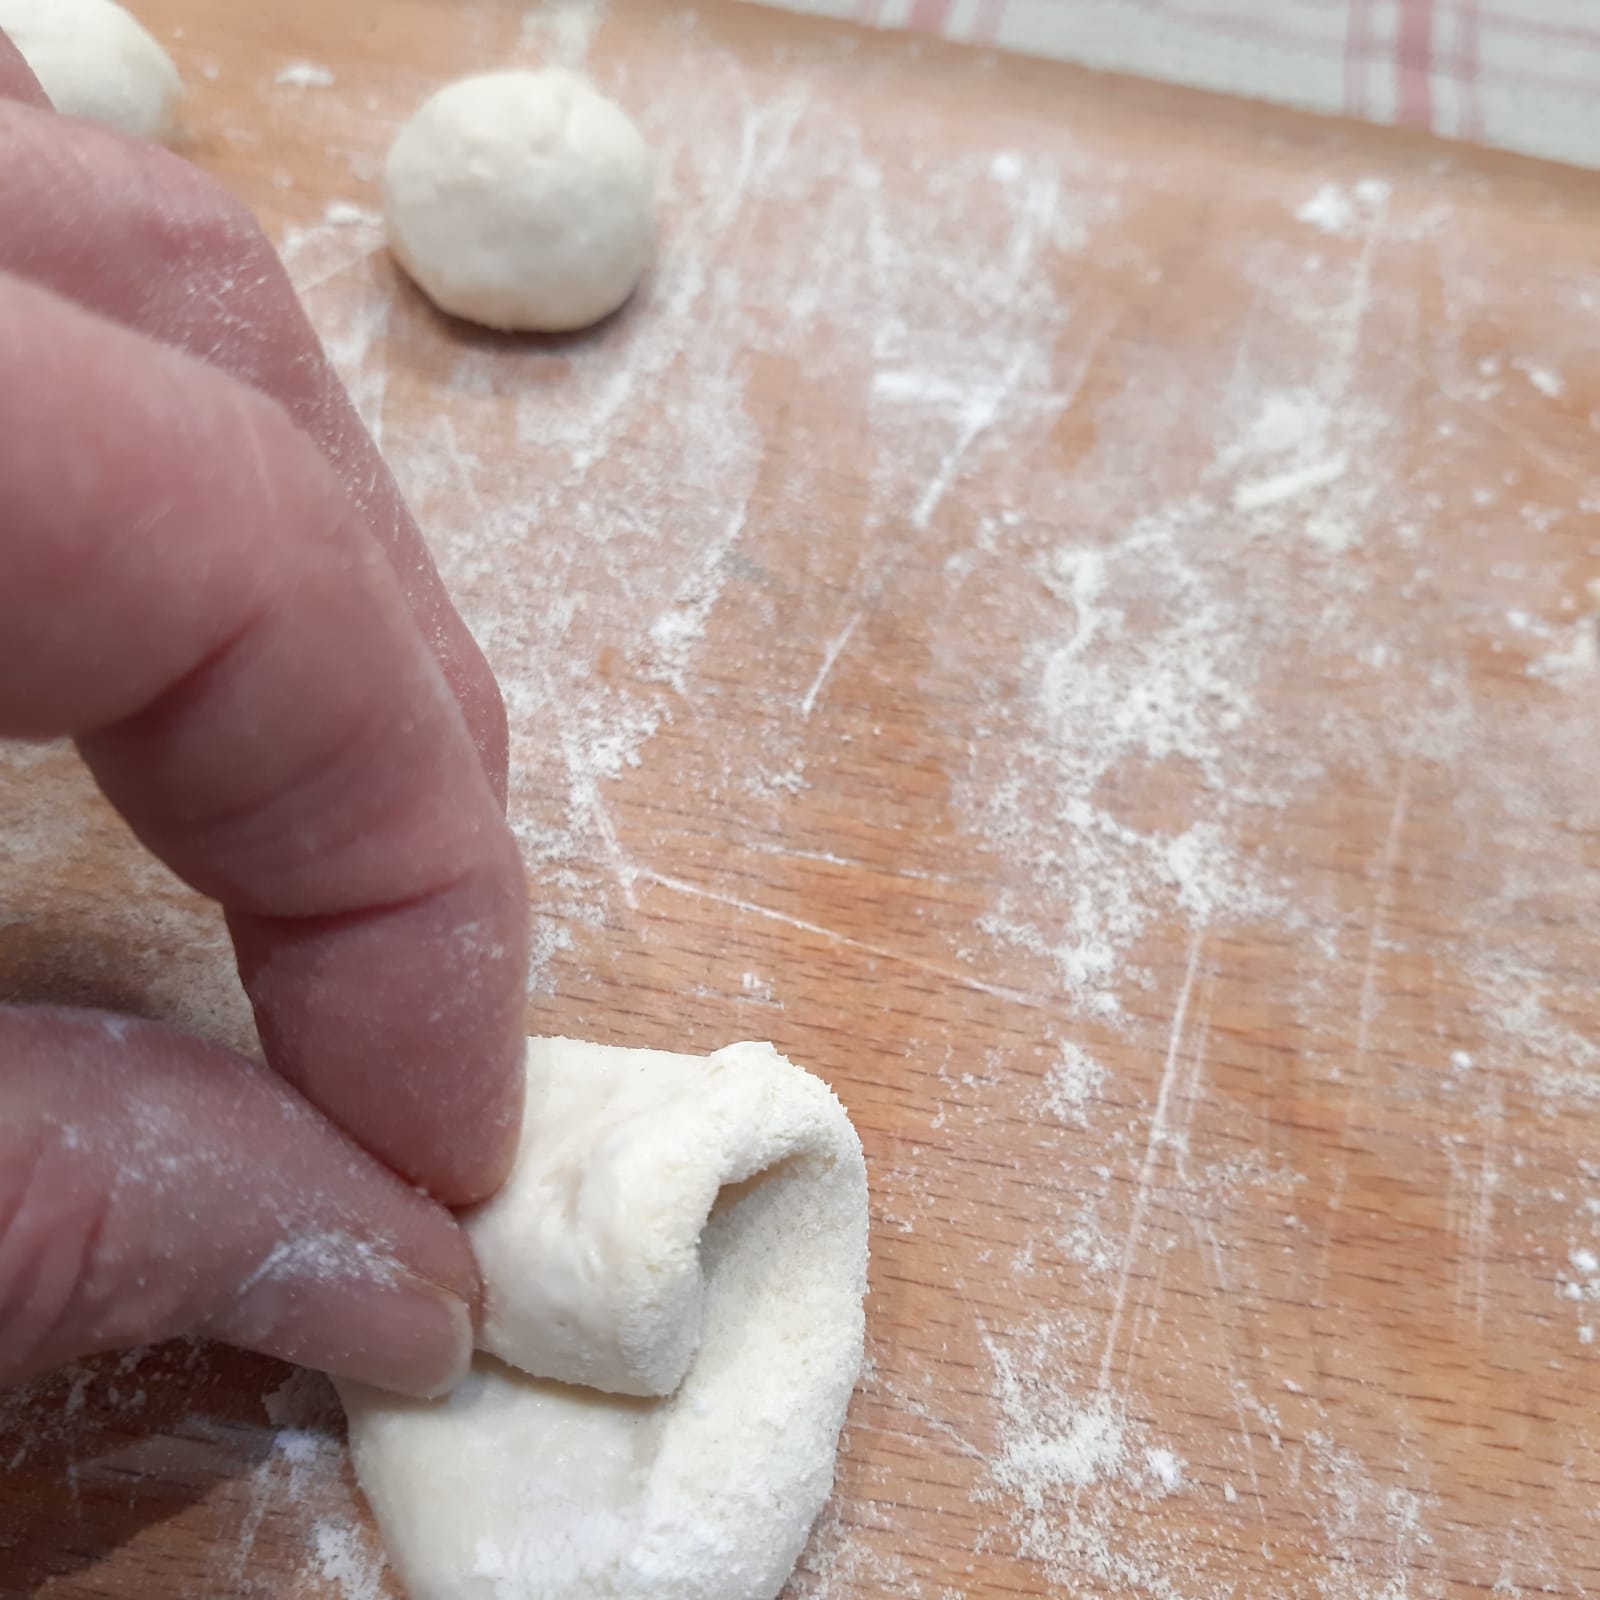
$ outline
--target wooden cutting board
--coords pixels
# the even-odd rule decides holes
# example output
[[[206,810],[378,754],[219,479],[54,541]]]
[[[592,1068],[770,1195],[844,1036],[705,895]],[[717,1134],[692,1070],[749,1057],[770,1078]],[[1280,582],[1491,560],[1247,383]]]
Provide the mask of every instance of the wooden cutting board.
[[[796,1600],[1040,1595],[1362,1600],[1592,1594],[1600,1581],[1600,648],[1584,585],[1600,574],[1600,213],[1593,176],[1070,70],[871,35],[736,4],[545,10],[479,0],[141,0],[189,80],[189,154],[259,208],[505,684],[513,732],[512,806],[538,919],[529,1029],[680,1049],[765,1037],[838,1087],[868,1146],[875,1222],[869,1368],[852,1412],[835,1495],[791,1591]],[[0,1400],[0,1592],[11,1597],[390,1595],[324,1383],[265,1361],[182,1344],[94,1363]],[[446,323],[401,280],[383,252],[375,181],[392,131],[427,91],[462,71],[553,58],[582,63],[633,110],[661,154],[660,262],[634,304],[589,336],[513,341]],[[0,994],[119,1003],[240,1043],[248,1033],[216,917],[141,858],[60,749],[0,757]]]

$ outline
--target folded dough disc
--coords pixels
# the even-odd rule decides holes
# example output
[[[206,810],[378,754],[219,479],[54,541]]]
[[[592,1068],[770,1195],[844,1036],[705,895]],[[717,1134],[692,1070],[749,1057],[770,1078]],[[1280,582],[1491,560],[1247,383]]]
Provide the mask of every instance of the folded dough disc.
[[[412,1600],[766,1600],[781,1591],[831,1487],[836,1441],[861,1362],[867,1235],[865,1171],[858,1138],[828,1088],[762,1044],[737,1044],[706,1058],[535,1039],[528,1051],[529,1093],[519,1154],[506,1190],[467,1221],[485,1276],[487,1352],[451,1397],[418,1403],[342,1384],[357,1473]],[[572,1379],[640,1390],[673,1387],[663,1399],[578,1387]]]

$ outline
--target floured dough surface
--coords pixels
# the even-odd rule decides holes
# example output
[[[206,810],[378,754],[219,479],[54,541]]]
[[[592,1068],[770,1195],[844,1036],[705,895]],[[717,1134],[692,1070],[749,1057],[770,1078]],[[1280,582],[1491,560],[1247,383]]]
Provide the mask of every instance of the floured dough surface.
[[[650,258],[653,234],[653,162],[644,140],[624,111],[580,75],[558,68],[485,74],[450,83],[425,102],[397,135],[386,162],[384,180],[385,219],[390,246],[407,273],[443,311],[498,329],[557,332],[583,328],[614,312],[632,293]]]
[[[858,1138],[828,1087],[761,1044],[738,1044],[704,1058],[537,1039],[528,1046],[528,1101],[518,1159],[505,1190],[468,1220],[486,1284],[485,1352],[453,1396],[427,1404],[342,1385],[357,1471],[411,1600],[766,1600],[781,1591],[831,1487],[837,1438],[861,1362],[867,1242],[866,1176]]]
[[[0,27],[16,45],[58,112],[97,121],[141,138],[166,139],[174,132],[183,87],[175,66],[160,45],[128,11],[111,0],[0,0]]]

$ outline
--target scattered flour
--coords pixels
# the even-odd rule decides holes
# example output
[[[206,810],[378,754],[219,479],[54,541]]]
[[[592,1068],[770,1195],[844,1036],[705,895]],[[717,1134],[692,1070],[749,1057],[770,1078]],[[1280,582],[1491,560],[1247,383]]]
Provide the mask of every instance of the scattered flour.
[[[349,201],[336,200],[329,203],[324,212],[323,221],[330,226],[352,226],[363,225],[376,228],[381,219],[377,212]]]
[[[1326,1600],[1397,1600],[1445,1591],[1448,1560],[1512,1595],[1566,1583],[1536,1522],[1463,1533],[1441,1465],[1408,1433],[1377,1434],[1322,1400],[1342,1236],[1319,1207],[1343,1201],[1345,1177],[1310,1160],[1379,1161],[1384,1120],[1445,1123],[1461,1138],[1394,1179],[1449,1198],[1436,1295],[1454,1337],[1520,1347],[1496,1287],[1556,1310],[1561,1354],[1584,1362],[1600,1318],[1594,1218],[1533,1193],[1510,1130],[1532,1123],[1571,1194],[1600,1194],[1585,1143],[1600,1096],[1585,840],[1600,832],[1595,618],[1566,611],[1575,534],[1547,517],[1593,469],[1532,440],[1507,474],[1481,466],[1502,405],[1562,397],[1562,375],[1500,354],[1491,224],[1472,211],[1419,245],[1402,230],[1383,179],[1310,176],[1279,237],[1213,246],[1242,300],[1181,374],[1159,336],[1135,335],[1095,287],[1104,244],[1119,284],[1157,281],[1168,268],[1122,236],[1125,170],[1066,128],[1047,149],[945,148],[935,108],[875,118],[873,84],[804,59],[747,70],[686,25],[681,53],[635,104],[658,151],[672,235],[638,303],[594,339],[567,347],[466,346],[396,303],[374,213],[323,198],[278,230],[283,255],[333,359],[386,450],[505,689],[512,730],[511,810],[537,907],[532,998],[612,976],[608,951],[677,958],[671,897],[690,894],[777,937],[827,935],[874,982],[909,968],[926,996],[903,1043],[942,1092],[899,1113],[905,1136],[873,1170],[881,1251],[900,1281],[938,1280],[927,1326],[885,1297],[879,1371],[861,1398],[843,1483],[793,1586],[797,1600],[958,1600],[968,1553],[1059,1595],[1276,1600],[1268,1528],[1300,1528],[1305,1592]],[[301,1557],[295,1592],[322,1600],[372,1600],[382,1571],[317,1380],[272,1389],[266,1419],[228,1414],[217,1355],[182,1347],[0,1397],[0,1431],[21,1461],[62,1458],[94,1494],[105,1429],[152,1429],[140,1448],[200,1450],[238,1525],[210,1587],[240,1595],[264,1526]],[[220,921],[91,810],[125,912],[92,898],[105,949],[75,943],[72,863],[82,847],[27,780],[74,761],[64,748],[0,747],[7,926],[59,932],[76,988],[239,1042],[250,1036]],[[739,932],[682,982],[769,1029],[781,955]],[[805,874],[870,873],[904,922],[881,947],[813,924]],[[889,713],[876,675],[907,659],[886,737],[938,796],[931,809],[855,783]],[[1524,350],[1562,350],[1575,386],[1595,339],[1531,282]],[[382,153],[330,95],[305,97],[308,131],[359,178]],[[583,61],[597,14],[570,5],[528,11],[524,42]],[[1348,1125],[1320,1156],[1263,1109],[1301,1088]],[[1386,262],[1425,248],[1439,303],[1423,305]],[[993,1022],[994,1047],[976,1056],[945,1028],[941,1006]],[[971,1534],[971,1550],[918,1555],[933,1510]],[[751,852],[797,890],[776,905],[740,871]],[[858,523],[847,541],[818,536],[841,482]],[[919,924],[926,891],[971,909],[966,926]],[[1432,419],[1435,451],[1403,455],[1396,417]],[[1314,1303],[1318,1327],[1257,1312]],[[1553,1256],[1529,1245],[1556,1205]],[[399,371],[427,406],[390,404]],[[1241,976],[1229,963],[1246,942],[1264,964]],[[1237,1016],[1272,1047],[1241,1053]],[[1425,1020],[1401,1027],[1399,988]],[[991,1161],[1000,1126],[1014,1167]]]
[[[606,12],[606,0],[545,0],[544,4],[531,6],[523,12],[521,24],[522,44],[538,54],[539,59],[574,69],[582,68],[587,60],[591,44]]]
[[[1391,187],[1385,179],[1365,178],[1347,188],[1336,182],[1323,183],[1295,212],[1296,219],[1330,235],[1344,235],[1358,231],[1365,216],[1387,204],[1391,196]]]
[[[1147,1442],[1147,1431],[1130,1416],[1123,1401],[1101,1390],[1078,1399],[1070,1375],[1071,1343],[1050,1326],[1023,1331],[1006,1345],[987,1337],[984,1345],[993,1364],[1000,1430],[998,1446],[989,1460],[987,1482],[975,1491],[980,1503],[992,1500],[1002,1509],[1004,1535],[1029,1562],[1037,1563],[1053,1592],[1084,1592],[1086,1584],[1168,1600],[1195,1593],[1220,1598],[1229,1590],[1209,1584],[1199,1590],[1187,1586],[1206,1577],[1202,1563],[1189,1560],[1155,1524],[1140,1528],[1145,1504],[1184,1492],[1184,1472],[1178,1456],[1164,1445]],[[991,1527],[985,1544],[995,1546],[1000,1531]]]
[[[1044,1108],[1048,1113],[1062,1121],[1086,1125],[1086,1108],[1106,1079],[1106,1071],[1077,1045],[1067,1041],[1061,1045],[1059,1056],[1046,1078]]]
[[[1298,219],[1326,233],[1336,234],[1347,231],[1355,221],[1356,211],[1351,199],[1339,185],[1330,183],[1319,188],[1296,213]]]
[[[300,62],[287,65],[278,71],[273,81],[278,85],[307,89],[332,87],[336,81],[334,73],[325,65],[309,62]]]
[[[1561,374],[1554,368],[1525,359],[1513,360],[1512,365],[1522,372],[1531,386],[1544,396],[1554,399],[1563,396],[1566,391],[1566,383]]]

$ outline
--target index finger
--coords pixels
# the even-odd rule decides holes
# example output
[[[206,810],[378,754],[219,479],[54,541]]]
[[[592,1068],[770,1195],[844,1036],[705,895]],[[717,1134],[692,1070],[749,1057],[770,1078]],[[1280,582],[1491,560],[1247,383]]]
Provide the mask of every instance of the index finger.
[[[195,167],[170,152],[90,123],[40,112],[49,103],[11,45],[0,62],[0,272],[10,272],[227,372],[278,401],[302,431],[316,443],[394,568],[418,627],[454,691],[496,794],[504,804],[507,760],[506,714],[493,676],[445,590],[427,546],[379,452],[324,353],[281,263],[250,211]]]
[[[520,1108],[526,906],[519,857],[454,697],[419,632],[396,575],[319,453],[275,403],[219,372],[0,273],[0,347],[27,381],[0,385],[0,736],[73,735],[101,786],[142,839],[191,884],[224,904],[269,1061],[379,1158],[450,1205],[491,1193],[511,1159]]]

